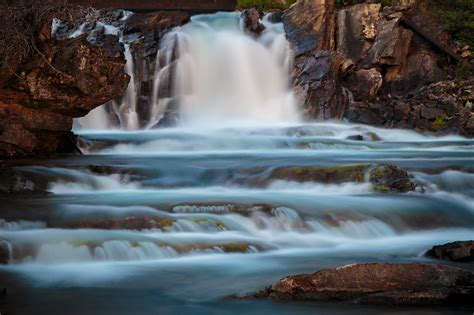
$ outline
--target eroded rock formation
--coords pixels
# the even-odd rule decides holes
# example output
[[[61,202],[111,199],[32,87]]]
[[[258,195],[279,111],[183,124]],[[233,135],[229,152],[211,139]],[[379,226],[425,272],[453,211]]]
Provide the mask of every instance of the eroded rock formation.
[[[284,278],[265,290],[254,294],[253,297],[280,300],[329,301],[351,302],[365,304],[429,305],[440,304],[467,304],[471,305],[474,300],[474,275],[467,271],[445,265],[429,265],[413,263],[405,264],[375,263],[349,265],[339,268],[322,270],[313,274],[307,274],[292,276]]]
[[[332,0],[301,0],[285,14],[284,20],[286,33],[295,54],[295,65],[293,73],[296,96],[310,117],[322,119],[346,119],[353,122],[390,127],[408,128],[448,133],[458,133],[469,136],[473,135],[474,113],[472,109],[474,98],[471,80],[460,82],[453,80],[453,68],[445,54],[404,24],[407,18],[417,22],[423,14],[428,14],[410,1],[399,6],[381,8],[380,4],[364,3],[336,10]],[[440,35],[442,45],[449,39],[443,31],[436,27],[436,21],[430,18],[425,28]]]
[[[0,87],[0,156],[10,157],[50,155],[55,153],[73,151],[74,147],[70,132],[72,125],[72,118],[83,116],[96,107],[123,94],[128,84],[129,78],[123,71],[125,61],[123,55],[123,47],[117,44],[118,40],[115,36],[110,41],[102,42],[101,46],[91,45],[83,35],[77,38],[60,41],[49,38],[44,38],[37,53],[25,64],[19,65],[16,70],[16,74],[12,74],[8,79],[2,78],[4,83]]]

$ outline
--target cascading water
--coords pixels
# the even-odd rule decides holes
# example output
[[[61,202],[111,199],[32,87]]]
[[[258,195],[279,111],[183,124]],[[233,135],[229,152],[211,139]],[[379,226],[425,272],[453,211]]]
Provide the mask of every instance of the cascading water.
[[[152,128],[162,119],[167,110],[174,110],[182,117],[182,125],[197,124],[208,126],[210,123],[220,125],[232,123],[285,123],[298,121],[299,115],[290,86],[289,77],[291,62],[291,54],[288,43],[285,37],[282,23],[271,23],[266,17],[262,22],[267,27],[258,39],[242,30],[240,14],[236,13],[219,13],[215,15],[194,16],[189,24],[179,27],[165,35],[161,42],[156,58],[149,112],[144,128]],[[126,72],[132,77],[121,105],[114,105],[119,117],[121,129],[134,130],[141,128],[136,108],[137,97],[136,83],[130,46],[125,44]],[[96,122],[100,119],[108,121],[105,108],[99,108],[79,120],[84,128],[98,129]],[[105,123],[98,127],[110,127],[113,123]]]
[[[68,38],[74,38],[87,33],[89,41],[93,42],[97,40],[97,35],[112,35],[119,36],[119,42],[124,45],[124,54],[126,62],[125,67],[125,73],[130,76],[130,82],[122,99],[112,101],[91,111],[86,117],[80,118],[75,120],[76,124],[81,128],[88,129],[97,129],[101,130],[112,129],[119,127],[125,130],[134,130],[139,129],[140,125],[137,110],[137,81],[135,75],[134,59],[131,50],[130,43],[125,40],[121,29],[122,25],[109,25],[102,22],[98,21],[91,30],[86,31],[86,23],[81,24],[78,29],[71,33]],[[123,11],[123,16],[120,22],[125,23],[131,17],[132,13],[127,11]],[[53,35],[57,27],[57,26],[53,28]]]
[[[83,148],[84,155],[44,161],[23,162],[17,169],[49,183],[49,194],[0,202],[0,288],[8,286],[10,302],[0,305],[13,314],[18,310],[31,314],[123,313],[224,314],[381,314],[382,308],[327,307],[316,304],[274,304],[270,302],[230,301],[221,297],[262,289],[284,276],[359,262],[433,262],[422,254],[433,245],[474,238],[473,140],[456,136],[432,137],[405,130],[387,130],[367,126],[325,122],[300,123],[288,84],[291,57],[280,24],[265,23],[266,31],[257,39],[239,29],[239,14],[220,13],[215,15],[195,16],[190,24],[171,31],[162,41],[155,66],[152,100],[146,124],[137,124],[133,113],[134,101],[126,97],[114,106],[100,107],[79,122],[83,127],[75,130],[88,146]],[[394,164],[409,172],[419,187],[406,193],[377,192],[366,171],[353,174],[362,164],[373,170],[375,164]],[[176,128],[152,128],[165,114],[178,110],[183,120]],[[463,311],[411,309],[394,310],[388,313],[433,314],[467,314]],[[120,126],[108,120],[111,111],[120,118]],[[150,129],[130,132],[140,125]],[[376,135],[382,141],[371,141],[369,135]],[[360,134],[361,141],[350,140]],[[134,96],[133,86],[126,90]]]

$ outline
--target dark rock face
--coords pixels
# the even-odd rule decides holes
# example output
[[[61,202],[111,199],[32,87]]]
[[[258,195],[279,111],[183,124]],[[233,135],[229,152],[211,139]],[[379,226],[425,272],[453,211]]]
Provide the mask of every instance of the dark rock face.
[[[244,24],[244,29],[249,33],[255,35],[253,36],[258,36],[265,30],[265,26],[261,23],[260,24],[260,20],[263,16],[263,12],[261,12],[255,8],[251,8],[243,11],[242,16]]]
[[[473,107],[474,99],[474,79],[463,81],[441,81],[419,89],[413,92],[416,95],[409,95],[402,97],[383,100],[370,104],[363,102],[352,102],[346,110],[343,116],[353,122],[363,123],[395,128],[405,128],[416,129],[438,133],[458,133],[467,136],[472,136],[474,133],[474,111]]]
[[[472,305],[474,298],[474,275],[470,272],[444,265],[427,265],[414,263],[406,264],[371,263],[350,265],[338,268],[322,270],[310,275],[303,274],[284,278],[265,290],[254,294],[253,297],[280,300],[329,301],[349,302],[365,304],[387,304],[408,305],[461,304]]]
[[[144,13],[139,13],[132,15],[125,25],[124,35],[139,34],[140,38],[132,43],[132,48],[135,58],[140,58],[155,57],[158,50],[160,41],[163,36],[174,27],[180,26],[189,22],[191,14],[183,11],[160,11],[156,12],[143,14]]]
[[[83,116],[96,107],[114,98],[120,97],[124,92],[128,84],[129,78],[123,71],[125,62],[122,50],[118,51],[112,47],[90,45],[82,35],[75,39],[60,41],[50,39],[44,43],[42,55],[38,54],[27,64],[20,66],[21,78],[11,78],[10,84],[0,87],[0,156],[15,157],[20,156],[49,155],[57,153],[60,149],[67,146],[64,142],[70,141],[68,134],[72,126],[72,118]],[[119,40],[115,37],[114,44]]]
[[[402,1],[406,7],[383,7],[379,4],[364,3],[347,7],[335,12],[333,0],[301,0],[285,14],[284,21],[286,34],[295,54],[293,78],[297,100],[304,108],[308,117],[322,119],[346,119],[352,122],[390,127],[418,129],[438,133],[459,133],[469,136],[473,136],[474,114],[472,108],[473,97],[472,80],[462,82],[446,81],[453,73],[444,56],[403,24],[401,19],[408,17],[418,22],[428,14],[410,1]],[[446,40],[444,33],[435,27],[436,21],[430,18],[428,25],[419,24]]]
[[[459,262],[474,262],[474,241],[472,240],[470,241],[459,241],[446,244],[442,245],[435,246],[426,253],[427,256],[435,258],[449,260]]]
[[[295,85],[295,95],[298,102],[304,105],[305,112],[309,117],[327,119],[343,116],[345,105],[349,100],[348,96],[340,83],[339,72],[344,60],[341,56],[333,52],[324,50],[320,50],[300,55],[295,57],[295,61],[293,74]]]

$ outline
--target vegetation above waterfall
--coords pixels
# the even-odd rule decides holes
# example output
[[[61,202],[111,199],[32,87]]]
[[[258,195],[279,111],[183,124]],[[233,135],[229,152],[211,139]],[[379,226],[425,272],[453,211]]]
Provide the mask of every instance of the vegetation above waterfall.
[[[51,29],[51,21],[55,18],[64,21],[73,22],[84,18],[91,9],[70,3],[64,0],[20,0],[16,1],[0,0],[0,24],[0,69],[9,72],[16,72],[15,67],[36,53],[40,52],[39,41],[44,40],[50,37]]]
[[[237,7],[240,9],[245,9],[255,7],[265,10],[271,10],[269,9],[279,10],[283,10],[287,9],[293,4],[297,1],[295,0],[238,0],[237,3]]]

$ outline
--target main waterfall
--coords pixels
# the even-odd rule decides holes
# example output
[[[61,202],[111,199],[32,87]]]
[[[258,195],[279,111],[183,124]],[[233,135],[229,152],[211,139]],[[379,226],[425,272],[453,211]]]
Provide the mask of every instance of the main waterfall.
[[[282,23],[274,23],[269,21],[268,15],[261,21],[265,26],[263,33],[257,37],[245,32],[240,14],[222,12],[211,15],[201,15],[193,17],[190,23],[171,31],[162,38],[156,60],[151,97],[147,116],[144,123],[138,123],[136,77],[133,72],[133,59],[130,53],[130,48],[126,44],[127,71],[131,76],[131,81],[118,112],[117,105],[113,106],[120,120],[120,128],[127,130],[142,128],[147,129],[155,127],[168,112],[181,117],[181,125],[195,125],[263,124],[271,124],[298,121],[299,117],[290,83],[291,52],[285,36]],[[96,123],[100,121],[107,122],[110,118],[104,109],[100,108],[78,121],[83,128],[91,129],[111,128],[112,123]],[[163,93],[163,89],[171,89],[167,93]]]
[[[238,15],[234,13],[222,13],[211,16],[198,16],[188,25],[168,35],[177,38],[179,57],[175,75],[175,92],[184,123],[203,123],[256,122],[274,122],[296,121],[298,116],[289,82],[290,51],[284,34],[282,24],[273,24],[265,20],[266,29],[260,37],[254,38],[243,31]]]

